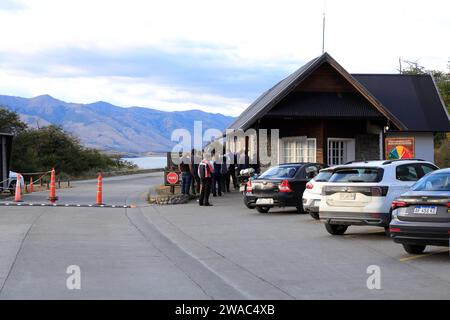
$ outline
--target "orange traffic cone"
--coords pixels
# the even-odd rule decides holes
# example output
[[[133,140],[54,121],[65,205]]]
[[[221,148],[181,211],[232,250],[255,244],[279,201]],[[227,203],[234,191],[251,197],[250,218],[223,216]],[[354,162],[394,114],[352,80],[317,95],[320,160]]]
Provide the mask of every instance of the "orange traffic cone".
[[[51,173],[50,185],[49,200],[53,203],[57,201],[58,199],[58,197],[56,195],[56,183],[55,174],[55,170],[53,167]]]
[[[21,187],[22,176],[19,174],[17,174],[17,177],[15,189],[15,202],[22,202]]]
[[[33,178],[31,177],[30,176],[29,191],[30,193],[34,192]]]
[[[99,172],[98,177],[98,186],[97,190],[96,205],[103,205],[102,194],[102,174],[103,173]]]

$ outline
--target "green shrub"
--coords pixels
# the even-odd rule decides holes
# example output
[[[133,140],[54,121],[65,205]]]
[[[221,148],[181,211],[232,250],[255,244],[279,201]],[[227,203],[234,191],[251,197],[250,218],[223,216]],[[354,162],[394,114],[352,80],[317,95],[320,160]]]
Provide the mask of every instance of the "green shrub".
[[[12,155],[11,170],[19,172],[34,172],[47,171],[54,167],[57,172],[62,172],[72,176],[79,176],[89,172],[120,170],[126,168],[135,168],[129,163],[123,162],[116,156],[111,156],[100,153],[98,150],[85,148],[82,146],[77,138],[64,131],[61,127],[51,125],[51,126],[35,129],[28,129],[20,133],[15,137],[14,142]]]
[[[435,163],[441,168],[443,168],[450,167],[450,134],[447,134],[447,135],[446,139],[442,140],[441,140],[439,145],[435,150]]]

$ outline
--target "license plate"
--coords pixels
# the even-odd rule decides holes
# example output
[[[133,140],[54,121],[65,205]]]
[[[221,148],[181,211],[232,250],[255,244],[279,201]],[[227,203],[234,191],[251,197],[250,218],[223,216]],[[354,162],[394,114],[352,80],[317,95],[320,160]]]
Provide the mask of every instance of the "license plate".
[[[274,200],[270,198],[259,198],[258,200],[257,198],[256,204],[259,205],[270,205],[274,203]]]
[[[437,214],[437,207],[435,206],[416,206],[413,212],[416,214]]]
[[[340,200],[355,200],[356,196],[356,194],[354,193],[340,193]]]

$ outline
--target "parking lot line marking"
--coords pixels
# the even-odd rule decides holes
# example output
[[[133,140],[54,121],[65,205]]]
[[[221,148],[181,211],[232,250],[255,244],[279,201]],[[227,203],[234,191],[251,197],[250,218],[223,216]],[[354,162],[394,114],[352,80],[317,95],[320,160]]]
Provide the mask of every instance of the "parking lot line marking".
[[[433,255],[446,252],[450,252],[450,249],[446,249],[444,250],[440,250],[424,254],[419,255],[415,255],[408,257],[400,259],[398,260],[401,262],[406,262],[412,260],[423,258]]]
[[[37,206],[44,207],[63,207],[68,208],[73,207],[104,208],[132,208],[136,206],[130,205],[98,205],[100,206],[89,204],[90,205],[84,204],[68,204],[46,203],[16,203],[4,202],[0,202],[0,207],[33,207]]]

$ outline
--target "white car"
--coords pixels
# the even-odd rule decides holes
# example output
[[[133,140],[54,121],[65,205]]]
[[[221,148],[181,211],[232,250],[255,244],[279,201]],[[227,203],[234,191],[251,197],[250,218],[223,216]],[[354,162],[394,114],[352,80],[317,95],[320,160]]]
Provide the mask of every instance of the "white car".
[[[8,187],[8,188],[11,194],[14,195],[16,186],[18,173],[11,171],[9,172]],[[23,193],[24,186],[25,186],[23,177],[22,175],[21,182],[21,189]]]
[[[370,225],[384,227],[388,235],[391,218],[391,204],[393,200],[410,189],[415,182],[428,173],[438,169],[433,163],[416,159],[387,160],[360,162],[355,162],[340,166],[335,169],[328,182],[322,188],[322,198],[319,209],[320,220],[325,223],[326,230],[332,235],[343,235],[350,225]]]
[[[321,197],[322,191],[322,186],[329,180],[332,175],[334,167],[324,169],[320,170],[317,176],[312,179],[307,183],[302,197],[303,205],[303,209],[311,215],[314,219],[319,220],[319,207],[322,196]]]

